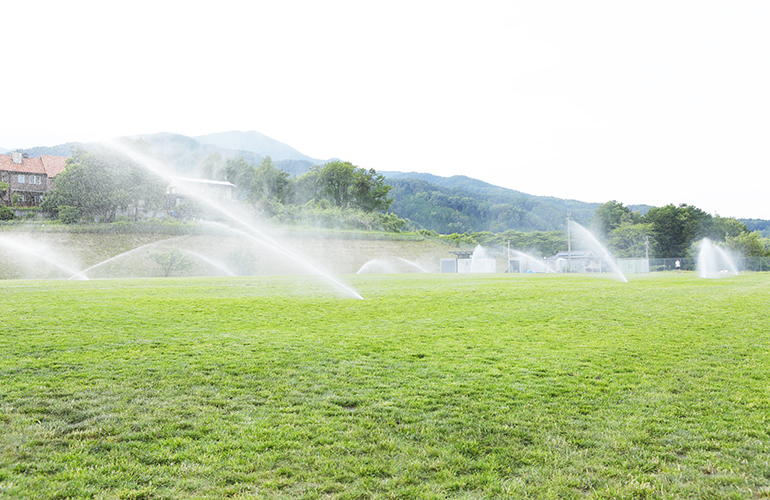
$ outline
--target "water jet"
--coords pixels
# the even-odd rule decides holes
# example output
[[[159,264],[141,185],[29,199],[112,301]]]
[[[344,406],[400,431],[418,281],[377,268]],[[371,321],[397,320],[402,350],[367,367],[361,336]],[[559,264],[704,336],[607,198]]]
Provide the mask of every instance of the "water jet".
[[[699,244],[699,251],[696,265],[696,269],[700,277],[710,279],[718,278],[725,275],[738,275],[739,273],[736,265],[730,254],[707,238],[704,238]]]
[[[46,245],[40,242],[25,238],[10,237],[5,235],[0,235],[0,246],[9,249],[22,258],[27,258],[31,257],[38,262],[42,261],[50,265],[59,273],[63,272],[69,275],[77,274],[73,267],[58,256]],[[87,277],[83,276],[77,278],[83,280],[87,280]],[[39,272],[41,270],[37,269],[35,271]]]
[[[257,228],[255,223],[237,214],[220,202],[195,192],[189,192],[185,195],[204,205],[243,229],[230,228],[234,231],[289,258],[312,275],[319,277],[339,291],[353,298],[363,300],[363,297],[352,288],[319,268],[283,245],[260,228]],[[111,141],[106,144],[112,149],[122,154],[147,170],[162,178],[170,184],[175,184],[177,177],[169,170],[167,166],[155,159],[138,152],[124,144],[117,141]]]
[[[593,252],[594,255],[598,256],[600,263],[605,263],[612,271],[617,279],[627,284],[627,279],[616,263],[614,258],[606,247],[589,231],[585,227],[578,223],[573,221],[567,221],[576,231],[584,245]],[[599,263],[599,269],[589,269],[596,272],[603,272]],[[572,258],[572,251],[570,248],[568,258]]]

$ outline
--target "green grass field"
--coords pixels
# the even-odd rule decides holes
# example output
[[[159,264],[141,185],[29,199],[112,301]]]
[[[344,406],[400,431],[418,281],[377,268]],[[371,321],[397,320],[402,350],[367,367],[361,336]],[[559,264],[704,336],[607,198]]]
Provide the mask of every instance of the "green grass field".
[[[0,498],[336,498],[618,498],[770,498],[770,276],[758,274],[708,281],[686,273],[632,277],[627,285],[610,279],[556,275],[374,275],[345,277],[367,300],[336,298],[323,283],[309,277],[196,278],[75,281],[0,281]]]

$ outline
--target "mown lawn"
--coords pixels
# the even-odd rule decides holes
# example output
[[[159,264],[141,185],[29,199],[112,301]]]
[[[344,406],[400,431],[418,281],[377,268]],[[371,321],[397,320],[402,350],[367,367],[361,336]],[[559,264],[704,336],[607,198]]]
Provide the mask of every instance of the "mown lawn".
[[[0,498],[520,498],[770,498],[770,276],[758,274],[706,281],[688,273],[635,277],[627,285],[610,279],[546,275],[376,275],[345,277],[367,300],[336,298],[323,283],[308,277],[104,280],[94,281],[0,281]]]

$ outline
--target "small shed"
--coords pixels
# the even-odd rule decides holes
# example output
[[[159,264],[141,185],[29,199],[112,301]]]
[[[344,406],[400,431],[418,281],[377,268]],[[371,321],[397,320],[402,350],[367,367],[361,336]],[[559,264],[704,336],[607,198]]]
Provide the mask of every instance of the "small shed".
[[[440,258],[440,273],[457,273],[457,258]]]
[[[649,259],[645,258],[618,258],[617,261],[618,267],[623,274],[646,273],[650,273],[650,266]]]
[[[473,251],[453,251],[449,253],[451,253],[457,256],[455,260],[455,273],[471,273],[471,266]]]
[[[440,258],[440,268],[442,273],[496,273],[496,258],[480,257],[478,255],[474,258],[474,251],[451,251],[458,257],[455,259]]]

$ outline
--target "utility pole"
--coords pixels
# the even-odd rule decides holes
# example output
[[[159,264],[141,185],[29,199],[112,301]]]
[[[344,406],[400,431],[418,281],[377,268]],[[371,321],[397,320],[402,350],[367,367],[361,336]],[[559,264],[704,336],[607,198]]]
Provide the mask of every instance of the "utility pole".
[[[508,240],[507,245],[508,245],[507,256],[507,266],[506,268],[508,273],[511,273],[512,271],[511,267],[510,250],[510,240]]]
[[[572,270],[571,247],[571,224],[570,224],[572,213],[568,211],[567,218],[567,226],[568,248],[568,272],[572,274]]]

